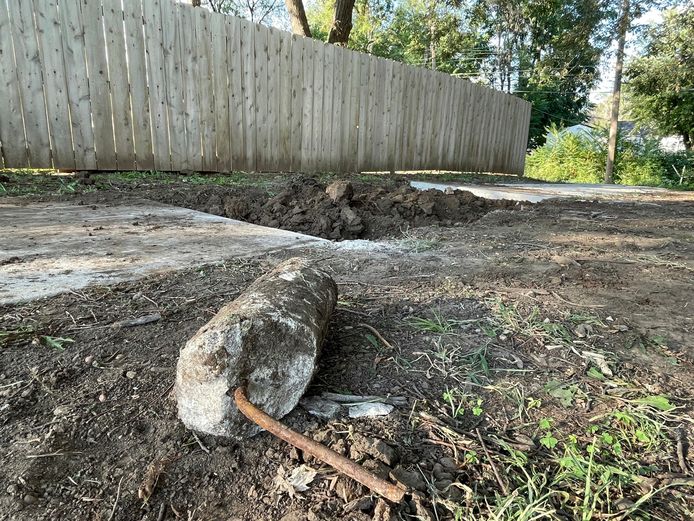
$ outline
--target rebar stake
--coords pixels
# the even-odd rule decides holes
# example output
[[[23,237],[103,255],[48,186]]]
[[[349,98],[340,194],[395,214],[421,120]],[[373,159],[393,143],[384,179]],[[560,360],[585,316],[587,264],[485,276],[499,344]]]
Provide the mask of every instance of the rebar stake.
[[[323,445],[287,427],[255,406],[247,399],[244,388],[240,387],[234,391],[234,400],[240,412],[252,422],[293,446],[313,456],[349,477],[357,481],[374,492],[393,502],[400,502],[408,491],[381,479],[358,464]]]

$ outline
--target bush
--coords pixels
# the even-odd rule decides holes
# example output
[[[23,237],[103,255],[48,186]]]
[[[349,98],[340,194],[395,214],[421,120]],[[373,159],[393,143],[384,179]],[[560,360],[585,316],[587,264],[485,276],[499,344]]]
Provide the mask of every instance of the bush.
[[[599,183],[603,181],[607,154],[607,136],[605,130],[595,130],[589,134],[571,134],[554,127],[549,129],[550,137],[545,145],[532,151],[526,159],[525,175],[530,178],[553,182],[586,183]],[[694,155],[690,152],[681,152],[671,153],[661,150],[657,141],[649,140],[639,144],[621,137],[618,141],[618,151],[614,174],[615,182],[626,185],[659,186],[671,188],[694,189]]]
[[[546,144],[532,151],[526,159],[525,176],[533,178],[553,182],[596,183],[600,182],[604,171],[605,153],[599,143],[590,136],[567,133],[561,133],[556,127],[550,129],[551,137]]]

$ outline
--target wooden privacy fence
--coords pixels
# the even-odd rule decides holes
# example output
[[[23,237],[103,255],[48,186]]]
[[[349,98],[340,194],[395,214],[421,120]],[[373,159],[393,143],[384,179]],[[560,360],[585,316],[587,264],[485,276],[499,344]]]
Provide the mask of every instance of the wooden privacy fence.
[[[372,171],[438,169],[522,173],[529,125],[530,105],[523,100],[445,74],[378,58],[167,0],[0,0],[0,120],[1,166],[90,170],[295,171]]]

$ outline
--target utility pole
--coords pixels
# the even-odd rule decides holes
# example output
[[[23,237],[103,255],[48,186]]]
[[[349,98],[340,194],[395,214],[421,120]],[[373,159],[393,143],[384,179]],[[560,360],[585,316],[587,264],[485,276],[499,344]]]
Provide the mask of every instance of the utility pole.
[[[622,0],[622,5],[620,18],[618,28],[618,46],[616,60],[614,86],[613,91],[608,144],[608,152],[604,182],[609,184],[613,184],[613,172],[616,155],[621,88],[622,73],[623,67],[625,42],[630,20],[629,12],[630,8],[630,0]]]

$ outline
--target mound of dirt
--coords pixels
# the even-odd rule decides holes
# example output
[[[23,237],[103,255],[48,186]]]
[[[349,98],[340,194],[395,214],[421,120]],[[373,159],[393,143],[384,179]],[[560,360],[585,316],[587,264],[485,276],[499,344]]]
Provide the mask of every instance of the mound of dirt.
[[[472,222],[490,211],[516,206],[514,201],[496,201],[479,198],[468,192],[460,191],[443,192],[436,190],[419,191],[405,184],[391,188],[376,187],[365,184],[348,184],[344,181],[338,181],[327,187],[314,178],[300,177],[293,180],[279,193],[272,195],[259,189],[235,189],[216,187],[190,191],[162,191],[146,195],[148,198],[252,223],[299,232],[329,239],[376,238],[397,235],[411,227],[434,225],[448,226]]]

